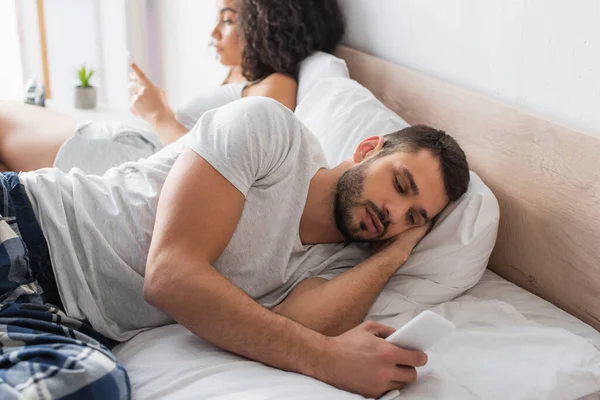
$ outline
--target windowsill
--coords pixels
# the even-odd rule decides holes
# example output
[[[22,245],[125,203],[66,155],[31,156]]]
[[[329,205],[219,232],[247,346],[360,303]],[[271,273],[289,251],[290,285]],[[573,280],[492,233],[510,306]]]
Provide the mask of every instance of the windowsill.
[[[71,105],[50,100],[46,100],[46,108],[71,116],[79,120],[89,120],[107,122],[121,122],[148,129],[148,124],[140,118],[135,116],[126,108],[117,108],[104,105],[99,105],[95,108],[91,109],[78,109]]]

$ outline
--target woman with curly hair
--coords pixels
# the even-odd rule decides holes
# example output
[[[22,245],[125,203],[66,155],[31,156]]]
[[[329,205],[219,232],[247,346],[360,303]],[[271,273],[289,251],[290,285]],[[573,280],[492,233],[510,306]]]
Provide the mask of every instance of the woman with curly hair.
[[[25,171],[54,166],[66,171],[76,166],[87,173],[102,174],[111,167],[149,156],[187,133],[206,110],[217,107],[246,96],[264,96],[273,98],[291,109],[295,110],[300,62],[316,51],[332,52],[343,36],[344,22],[337,0],[217,0],[217,22],[211,34],[219,62],[230,68],[230,72],[220,87],[214,91],[198,96],[175,112],[168,104],[164,92],[152,83],[135,63],[130,64],[132,72],[129,87],[131,98],[130,111],[151,125],[151,131],[115,123],[91,122],[80,123],[72,118],[38,107],[22,105],[0,105],[0,170]]]

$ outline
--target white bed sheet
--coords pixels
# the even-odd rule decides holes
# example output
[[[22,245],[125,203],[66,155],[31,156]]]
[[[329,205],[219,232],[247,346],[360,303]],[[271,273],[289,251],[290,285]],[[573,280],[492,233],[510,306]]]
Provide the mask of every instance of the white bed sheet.
[[[458,330],[429,351],[429,364],[419,370],[420,380],[399,393],[391,393],[385,398],[412,399],[502,399],[578,399],[600,391],[600,333],[561,310],[506,281],[487,270],[480,283],[456,300],[437,306],[432,309],[456,323]],[[129,372],[135,399],[359,399],[363,397],[343,392],[316,380],[297,374],[277,370],[223,351],[198,338],[177,324],[147,331],[114,349]],[[407,306],[404,299],[398,299],[398,310],[412,310],[378,320],[398,328],[424,308]]]
[[[600,349],[600,333],[588,325],[550,303],[504,279],[487,269],[483,276],[477,285],[464,294],[471,295],[484,300],[499,300],[507,303],[511,305],[520,313],[528,319],[545,326],[562,328],[586,339]]]

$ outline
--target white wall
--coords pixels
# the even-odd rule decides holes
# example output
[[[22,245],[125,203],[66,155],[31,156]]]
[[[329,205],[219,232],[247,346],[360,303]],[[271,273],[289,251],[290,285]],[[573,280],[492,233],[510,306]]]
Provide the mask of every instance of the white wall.
[[[99,62],[97,44],[97,34],[94,28],[95,22],[93,0],[62,0],[58,1],[44,1],[49,71],[53,101],[60,104],[73,103],[74,88],[78,83],[76,69],[84,64],[98,70]],[[92,77],[92,84],[97,85],[98,80]]]
[[[202,0],[44,0],[50,77],[54,105],[73,105],[73,88],[77,83],[73,69],[83,63],[91,64],[97,71],[93,84],[98,87],[99,103],[116,108],[127,108],[129,101],[127,90],[128,79],[127,50],[131,52],[132,57],[155,83],[167,91],[171,104],[176,106],[219,81],[214,79],[215,73],[222,74],[211,56],[212,52],[209,48],[210,33],[216,17],[214,1]],[[37,21],[36,0],[16,0],[21,16],[21,48],[24,62],[23,69],[24,77],[11,73],[9,81],[18,83],[20,96],[25,79],[33,75],[42,76],[42,64]],[[12,0],[0,0],[0,4],[12,4]],[[1,27],[15,32],[16,28],[8,26]]]
[[[0,100],[21,100],[23,96],[22,73],[21,57],[19,44],[17,12],[16,3],[12,0],[2,0],[0,3],[0,53],[2,57],[0,64]]]
[[[129,102],[129,96],[127,88],[128,82],[127,49],[128,44],[127,19],[125,0],[95,0],[95,14],[97,38],[98,66],[98,82],[101,90],[98,102],[117,108],[128,108]]]
[[[98,88],[99,104],[123,108],[128,106],[127,78],[128,72],[126,53],[128,45],[127,17],[126,6],[133,0],[45,0],[44,5],[48,59],[48,65],[52,94],[52,104],[59,106],[73,106],[74,88],[78,82],[75,69],[84,64],[91,66],[97,71],[91,83]],[[10,79],[19,84],[21,92],[25,80],[35,74],[42,80],[43,75],[36,0],[14,0],[18,10],[20,30],[10,27],[5,28],[19,33],[22,70],[19,74],[14,72],[10,73]],[[2,6],[13,0],[0,0]],[[136,0],[138,3],[145,0]]]
[[[213,52],[209,45],[211,39],[210,34],[216,19],[215,1],[203,0],[179,0],[175,1],[159,0],[150,0],[149,8],[155,13],[157,31],[154,36],[157,43],[149,43],[158,46],[160,78],[157,83],[167,92],[169,102],[172,106],[176,107],[200,92],[220,84],[219,78],[223,75],[222,69],[214,60]]]
[[[350,46],[471,89],[477,90],[546,118],[600,137],[600,1],[594,0],[485,0],[339,0],[347,19],[348,27],[344,43]]]
[[[43,79],[43,74],[37,15],[36,0],[16,0],[15,3],[18,9],[19,19],[19,30],[20,46],[23,76],[21,78],[21,83],[24,84],[24,81],[35,75],[41,80]],[[18,80],[17,75],[11,78]]]

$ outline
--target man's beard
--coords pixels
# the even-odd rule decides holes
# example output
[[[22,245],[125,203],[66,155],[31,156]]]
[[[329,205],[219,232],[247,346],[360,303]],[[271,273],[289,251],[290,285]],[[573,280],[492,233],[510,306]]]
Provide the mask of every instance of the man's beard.
[[[339,178],[336,188],[334,208],[334,212],[336,227],[348,241],[352,241],[361,242],[377,240],[386,235],[389,225],[389,221],[387,221],[385,212],[382,210],[370,200],[362,200],[366,175],[366,171],[371,162],[366,162],[358,166],[348,170]],[[354,222],[353,209],[357,206],[368,207],[379,219],[382,223],[384,228],[381,232],[372,238],[366,239],[361,236],[365,233],[372,235],[363,221],[358,224]]]

